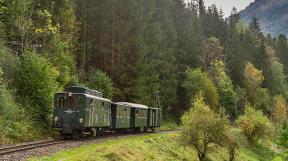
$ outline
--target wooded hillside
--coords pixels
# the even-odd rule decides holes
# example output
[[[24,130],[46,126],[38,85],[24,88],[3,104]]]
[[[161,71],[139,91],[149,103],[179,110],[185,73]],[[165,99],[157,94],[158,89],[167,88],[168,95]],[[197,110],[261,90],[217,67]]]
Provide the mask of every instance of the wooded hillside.
[[[10,111],[12,115],[9,126],[10,131],[5,131],[4,136],[8,135],[17,138],[14,133],[20,126],[23,131],[33,129],[35,121],[48,125],[50,120],[53,107],[53,96],[55,92],[60,91],[70,85],[87,85],[103,92],[107,97],[111,97],[116,101],[128,101],[155,106],[155,92],[160,91],[161,102],[166,112],[173,113],[177,118],[190,107],[191,99],[201,91],[207,104],[215,111],[223,107],[231,120],[235,120],[239,115],[244,113],[244,107],[248,104],[263,112],[269,118],[274,117],[275,105],[274,100],[279,100],[286,103],[288,99],[288,85],[286,77],[288,70],[288,50],[287,39],[284,34],[274,38],[263,34],[256,18],[250,20],[248,25],[240,22],[240,15],[234,7],[228,19],[223,17],[223,12],[214,5],[206,6],[202,0],[185,3],[181,0],[58,0],[0,0],[1,24],[0,65],[3,70],[1,88],[6,89],[0,94],[9,97],[7,104],[14,107],[13,111],[4,104],[0,104],[1,115],[6,115],[6,111]],[[21,118],[27,119],[27,126],[21,126]]]

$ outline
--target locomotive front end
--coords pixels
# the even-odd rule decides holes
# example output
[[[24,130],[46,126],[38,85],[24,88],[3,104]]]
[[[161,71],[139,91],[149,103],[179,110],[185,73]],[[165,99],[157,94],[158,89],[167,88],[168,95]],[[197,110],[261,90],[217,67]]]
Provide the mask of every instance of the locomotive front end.
[[[83,94],[63,93],[57,93],[55,96],[54,102],[53,123],[53,128],[61,132],[62,135],[70,135],[76,130],[83,128],[84,122],[84,116],[83,109],[85,105],[85,97]]]

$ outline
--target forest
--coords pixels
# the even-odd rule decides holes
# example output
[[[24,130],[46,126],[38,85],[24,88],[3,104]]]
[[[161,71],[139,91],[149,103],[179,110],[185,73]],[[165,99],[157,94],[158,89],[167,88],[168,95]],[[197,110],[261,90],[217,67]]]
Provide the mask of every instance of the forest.
[[[156,106],[155,92],[160,92],[160,100],[166,117],[172,117],[178,121],[184,129],[188,130],[200,128],[191,126],[195,121],[201,123],[201,119],[194,118],[203,112],[203,119],[207,117],[219,124],[219,128],[223,130],[230,125],[239,125],[248,140],[252,145],[275,129],[273,135],[277,135],[279,146],[288,147],[288,125],[287,118],[288,82],[286,76],[288,72],[288,49],[287,38],[284,34],[274,37],[261,31],[259,22],[256,17],[252,18],[249,24],[243,22],[236,8],[231,11],[231,15],[225,17],[222,10],[213,5],[208,7],[203,0],[194,0],[187,2],[179,0],[37,0],[0,0],[0,65],[1,69],[0,102],[0,143],[7,143],[28,140],[32,138],[43,136],[50,129],[53,107],[53,99],[55,92],[63,91],[67,86],[76,85],[86,86],[103,92],[105,97],[118,101],[126,101],[145,104],[151,106]],[[187,137],[184,130],[182,135],[185,143],[195,143],[192,138]],[[212,123],[207,122],[207,126],[213,127]],[[207,107],[207,111],[200,107]],[[205,153],[200,150],[199,154]]]

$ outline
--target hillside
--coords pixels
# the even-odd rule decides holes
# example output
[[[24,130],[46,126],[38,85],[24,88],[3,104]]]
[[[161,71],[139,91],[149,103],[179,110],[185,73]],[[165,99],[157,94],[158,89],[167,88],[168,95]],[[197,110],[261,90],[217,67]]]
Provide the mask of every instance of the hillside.
[[[270,33],[275,36],[275,35],[284,34],[288,35],[288,28],[286,27],[288,24],[288,1],[286,0],[255,0],[255,2],[250,4],[249,6],[240,13],[243,20],[248,22],[249,21],[250,21],[253,16],[256,16],[259,20],[260,21],[262,30],[266,33]]]

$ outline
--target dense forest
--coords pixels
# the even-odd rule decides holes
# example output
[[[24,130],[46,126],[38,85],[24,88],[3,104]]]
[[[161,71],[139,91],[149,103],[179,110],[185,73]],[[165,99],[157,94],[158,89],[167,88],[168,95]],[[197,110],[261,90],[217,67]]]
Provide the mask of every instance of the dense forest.
[[[187,3],[181,0],[47,0],[0,0],[0,59],[1,75],[0,108],[0,142],[7,142],[26,139],[40,135],[39,128],[45,126],[49,129],[53,107],[53,97],[55,92],[62,91],[69,85],[82,85],[104,92],[105,96],[116,101],[127,101],[145,104],[151,106],[155,106],[155,92],[160,91],[161,103],[166,113],[178,118],[189,109],[191,103],[204,101],[216,114],[224,109],[230,121],[234,121],[241,115],[255,110],[262,112],[264,117],[271,119],[275,124],[280,125],[286,120],[286,102],[288,98],[288,84],[286,76],[288,72],[288,46],[285,34],[274,37],[262,33],[258,21],[254,16],[248,24],[243,23],[235,7],[228,18],[224,17],[223,12],[214,5],[206,7],[203,0],[193,1]]]

